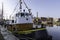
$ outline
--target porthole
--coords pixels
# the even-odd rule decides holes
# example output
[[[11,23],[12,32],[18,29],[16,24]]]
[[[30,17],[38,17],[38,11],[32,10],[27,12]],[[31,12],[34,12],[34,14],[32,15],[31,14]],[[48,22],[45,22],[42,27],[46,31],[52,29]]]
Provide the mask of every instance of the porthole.
[[[28,20],[28,18],[25,19]]]

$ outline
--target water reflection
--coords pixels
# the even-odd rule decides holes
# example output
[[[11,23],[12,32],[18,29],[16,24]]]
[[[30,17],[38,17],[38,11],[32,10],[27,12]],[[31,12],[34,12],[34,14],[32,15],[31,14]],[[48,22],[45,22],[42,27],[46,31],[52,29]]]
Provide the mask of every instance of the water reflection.
[[[51,39],[56,40],[60,40],[60,26],[55,26],[53,27],[49,27],[45,28],[47,29],[49,35],[52,35],[53,38]]]

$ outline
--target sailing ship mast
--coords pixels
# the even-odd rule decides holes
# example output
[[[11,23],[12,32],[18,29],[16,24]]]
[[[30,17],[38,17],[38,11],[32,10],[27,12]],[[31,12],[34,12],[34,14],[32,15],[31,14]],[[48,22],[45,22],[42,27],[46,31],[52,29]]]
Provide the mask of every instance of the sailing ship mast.
[[[1,16],[2,18],[1,19],[3,20],[3,2],[2,5],[2,12]]]

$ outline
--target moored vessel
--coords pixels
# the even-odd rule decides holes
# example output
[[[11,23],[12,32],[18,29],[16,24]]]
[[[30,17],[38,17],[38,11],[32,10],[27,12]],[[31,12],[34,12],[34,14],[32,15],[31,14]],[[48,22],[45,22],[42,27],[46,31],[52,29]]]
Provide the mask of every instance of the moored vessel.
[[[9,21],[9,26],[6,28],[11,31],[14,35],[23,40],[27,40],[25,39],[30,40],[47,40],[51,39],[52,40],[51,36],[47,34],[46,28],[42,28],[44,27],[42,26],[43,27],[38,29],[38,28],[33,29],[33,17],[31,11],[32,10],[28,8],[25,2],[24,3],[28,10],[28,11],[27,13],[24,9],[22,12],[22,0],[20,0],[20,11],[15,14],[14,19]],[[37,37],[37,35],[38,35],[38,36]]]

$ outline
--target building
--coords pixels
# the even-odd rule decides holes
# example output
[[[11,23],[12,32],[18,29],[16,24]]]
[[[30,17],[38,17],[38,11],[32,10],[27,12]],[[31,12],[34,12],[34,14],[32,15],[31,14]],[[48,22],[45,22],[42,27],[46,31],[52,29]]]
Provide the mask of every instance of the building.
[[[47,26],[53,26],[53,19],[54,18],[51,17],[47,18]]]
[[[41,17],[41,24],[45,25],[46,27],[47,23],[47,17]]]
[[[59,26],[60,26],[60,18],[58,18],[57,22],[56,20],[56,25]]]

